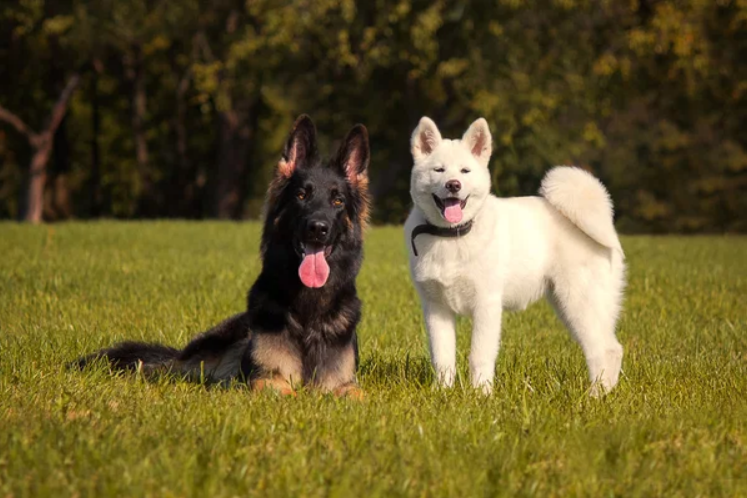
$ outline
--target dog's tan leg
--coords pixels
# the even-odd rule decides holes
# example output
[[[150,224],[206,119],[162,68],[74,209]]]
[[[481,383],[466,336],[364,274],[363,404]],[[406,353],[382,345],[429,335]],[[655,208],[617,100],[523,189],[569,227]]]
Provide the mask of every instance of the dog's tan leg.
[[[259,390],[270,388],[275,390],[284,395],[296,395],[293,386],[302,383],[302,359],[300,353],[293,343],[280,334],[256,333],[252,339],[251,352],[251,358],[255,371],[251,385],[252,389]]]
[[[334,352],[329,353],[324,365],[320,365],[320,370],[316,372],[314,379],[313,385],[323,392],[331,393],[337,396],[358,399],[362,399],[364,393],[356,381],[356,367],[355,352],[352,344],[349,344]]]

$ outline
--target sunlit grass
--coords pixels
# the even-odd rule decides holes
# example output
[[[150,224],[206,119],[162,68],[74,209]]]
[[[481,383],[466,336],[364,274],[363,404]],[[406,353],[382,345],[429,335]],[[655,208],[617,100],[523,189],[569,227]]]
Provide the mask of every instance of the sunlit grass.
[[[61,366],[78,355],[126,338],[183,345],[191,336],[244,307],[246,292],[259,270],[257,224],[160,222],[74,224],[34,227],[0,223],[0,496],[211,496],[396,496],[588,495],[593,496],[745,496],[747,488],[747,238],[624,238],[630,281],[619,337],[625,348],[624,374],[619,388],[602,400],[589,399],[583,355],[544,303],[523,313],[506,315],[495,394],[486,399],[464,386],[445,392],[434,389],[417,298],[408,278],[403,238],[399,227],[373,228],[368,235],[364,269],[358,281],[365,316],[359,331],[362,361],[360,379],[368,397],[361,403],[302,392],[295,400],[251,393],[244,387],[214,388],[167,379],[150,382],[133,375],[111,376],[105,368],[70,373]],[[464,380],[470,323],[459,321],[460,372]]]

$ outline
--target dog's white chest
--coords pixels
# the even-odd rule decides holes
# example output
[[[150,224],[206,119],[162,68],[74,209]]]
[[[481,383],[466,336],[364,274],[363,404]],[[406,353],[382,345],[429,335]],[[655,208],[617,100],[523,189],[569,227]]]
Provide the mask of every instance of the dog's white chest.
[[[429,280],[421,283],[423,291],[428,295],[429,299],[437,300],[443,303],[456,313],[463,315],[471,315],[476,294],[474,282],[466,278],[458,278],[449,282],[445,282],[437,280]]]
[[[441,256],[435,247],[436,251],[430,251],[421,259],[412,262],[413,277],[416,284],[429,300],[443,303],[456,313],[464,315],[471,315],[477,296],[479,285],[473,272],[465,271],[470,262],[453,257]]]

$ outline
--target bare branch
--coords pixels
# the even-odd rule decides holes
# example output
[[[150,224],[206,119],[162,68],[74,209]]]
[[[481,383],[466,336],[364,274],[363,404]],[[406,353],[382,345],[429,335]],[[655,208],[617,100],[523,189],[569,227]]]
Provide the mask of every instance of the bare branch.
[[[53,109],[49,125],[45,131],[53,135],[60,124],[68,108],[68,102],[80,81],[80,76],[78,73],[74,73],[70,78],[66,86],[57,101]]]
[[[33,141],[36,135],[36,133],[27,126],[18,116],[6,109],[0,105],[0,120],[4,121],[10,124],[15,127],[17,131],[26,136],[30,140],[28,141]]]
[[[0,106],[0,120],[8,123],[15,127],[20,133],[26,136],[32,147],[37,148],[45,141],[51,138],[59,126],[67,110],[69,100],[80,81],[80,77],[78,73],[74,73],[71,77],[54,106],[51,113],[48,127],[40,133],[36,133],[27,126],[22,119],[4,107]]]

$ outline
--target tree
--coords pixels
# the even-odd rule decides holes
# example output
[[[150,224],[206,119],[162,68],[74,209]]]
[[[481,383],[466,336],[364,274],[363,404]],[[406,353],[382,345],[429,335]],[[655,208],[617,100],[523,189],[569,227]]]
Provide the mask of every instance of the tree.
[[[267,103],[265,101],[267,90],[290,73],[297,75],[298,66],[292,63],[305,34],[301,25],[314,20],[293,15],[302,3],[279,6],[276,2],[263,0],[255,2],[215,2],[205,16],[213,21],[202,26],[197,34],[199,61],[194,66],[195,83],[203,98],[209,99],[216,113],[217,139],[214,167],[209,179],[210,187],[207,211],[210,216],[223,219],[241,218],[250,175],[249,164],[256,150],[258,127]]]
[[[80,80],[79,74],[74,73],[69,79],[51,111],[46,124],[39,132],[35,132],[19,117],[4,107],[0,106],[0,120],[10,124],[20,133],[25,136],[33,150],[33,153],[29,168],[29,177],[26,192],[25,204],[21,213],[21,217],[25,222],[38,223],[42,222],[43,196],[47,173],[47,164],[52,151],[54,136],[67,111],[70,99]]]
[[[744,82],[747,78],[747,3],[728,1],[494,0],[490,2],[410,0],[251,0],[183,0],[20,0],[0,9],[0,66],[9,77],[0,78],[2,102],[23,125],[50,123],[50,113],[73,68],[79,68],[82,91],[69,101],[64,123],[58,126],[44,199],[64,198],[64,183],[55,179],[62,174],[68,178],[72,216],[242,218],[258,216],[265,188],[290,124],[300,112],[313,115],[322,142],[344,133],[354,121],[368,126],[372,145],[371,183],[375,221],[401,223],[409,208],[409,135],[423,114],[435,119],[446,136],[460,136],[467,124],[481,115],[489,121],[494,138],[493,187],[498,195],[533,195],[545,170],[557,163],[573,163],[590,170],[606,182],[615,202],[618,224],[624,231],[744,231],[747,206],[747,91]],[[35,153],[28,137],[9,128],[0,138],[0,216],[17,216],[16,193],[28,190],[19,180]],[[49,220],[66,216],[69,210],[44,207]]]

